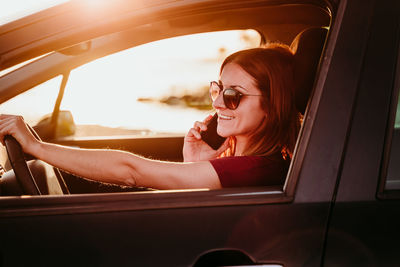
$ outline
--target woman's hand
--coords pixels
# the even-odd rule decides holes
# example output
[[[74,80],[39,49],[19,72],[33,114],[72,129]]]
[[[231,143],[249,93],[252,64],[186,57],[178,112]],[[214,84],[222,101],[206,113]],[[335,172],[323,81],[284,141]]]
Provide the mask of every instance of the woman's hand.
[[[4,135],[11,135],[18,141],[25,152],[33,155],[35,150],[35,146],[40,143],[32,134],[28,128],[22,116],[19,116],[2,114],[0,116],[0,141],[4,146]]]
[[[224,151],[228,148],[229,144],[228,137],[226,140],[218,150],[213,149],[206,143],[202,140],[200,132],[207,130],[207,122],[212,119],[212,115],[210,115],[202,122],[196,121],[193,126],[186,135],[184,139],[183,154],[184,162],[188,162],[205,161],[216,158],[218,156]]]

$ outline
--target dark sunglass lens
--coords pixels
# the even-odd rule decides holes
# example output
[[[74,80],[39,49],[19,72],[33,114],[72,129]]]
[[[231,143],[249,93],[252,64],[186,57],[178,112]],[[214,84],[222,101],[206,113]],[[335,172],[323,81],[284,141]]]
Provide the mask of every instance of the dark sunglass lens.
[[[225,106],[230,109],[232,109],[232,110],[237,108],[240,100],[240,93],[233,89],[229,88],[225,90],[224,89],[223,95]]]

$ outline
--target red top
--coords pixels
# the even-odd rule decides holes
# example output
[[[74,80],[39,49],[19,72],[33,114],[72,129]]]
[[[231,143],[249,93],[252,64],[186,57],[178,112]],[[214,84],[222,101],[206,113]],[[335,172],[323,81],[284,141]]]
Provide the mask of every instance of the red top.
[[[217,173],[221,183],[222,187],[234,187],[257,186],[278,185],[282,185],[284,184],[290,161],[282,159],[282,156],[233,156],[231,157],[226,157],[210,160],[210,161]]]

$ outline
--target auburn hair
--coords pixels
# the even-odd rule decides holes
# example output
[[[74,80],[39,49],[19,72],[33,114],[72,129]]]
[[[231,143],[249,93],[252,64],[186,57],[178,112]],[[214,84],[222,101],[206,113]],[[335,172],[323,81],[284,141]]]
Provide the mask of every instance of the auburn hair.
[[[227,57],[221,66],[220,74],[227,64],[235,64],[239,66],[253,78],[256,86],[264,97],[260,98],[262,108],[265,110],[266,115],[261,124],[252,135],[251,141],[245,149],[244,155],[254,155],[267,156],[282,153],[284,158],[291,158],[294,149],[301,123],[301,115],[296,108],[294,96],[294,57],[293,53],[288,46],[281,44],[270,44],[264,47],[257,48],[239,51]],[[230,137],[230,148],[221,154],[221,156],[229,156],[234,155],[236,140],[234,137]]]

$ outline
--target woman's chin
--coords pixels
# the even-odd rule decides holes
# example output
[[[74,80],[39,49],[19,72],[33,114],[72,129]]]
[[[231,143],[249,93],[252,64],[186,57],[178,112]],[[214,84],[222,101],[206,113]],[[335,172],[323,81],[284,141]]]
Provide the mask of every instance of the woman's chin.
[[[228,137],[232,135],[231,131],[228,130],[230,129],[226,129],[223,127],[218,126],[217,131],[218,135],[222,136],[223,137]]]

